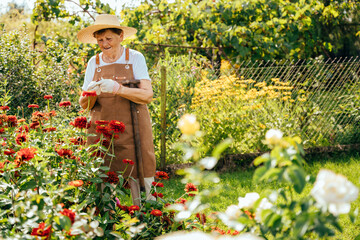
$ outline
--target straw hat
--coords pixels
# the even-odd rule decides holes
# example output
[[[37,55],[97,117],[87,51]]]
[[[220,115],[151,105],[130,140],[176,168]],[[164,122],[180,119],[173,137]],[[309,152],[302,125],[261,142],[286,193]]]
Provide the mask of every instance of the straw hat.
[[[119,21],[115,15],[106,14],[102,14],[97,16],[94,24],[79,31],[77,35],[77,36],[79,40],[80,41],[84,43],[97,43],[96,39],[93,35],[93,33],[99,30],[107,28],[113,28],[122,29],[123,31],[123,39],[127,38],[135,34],[137,31],[136,29],[131,27],[121,26]]]

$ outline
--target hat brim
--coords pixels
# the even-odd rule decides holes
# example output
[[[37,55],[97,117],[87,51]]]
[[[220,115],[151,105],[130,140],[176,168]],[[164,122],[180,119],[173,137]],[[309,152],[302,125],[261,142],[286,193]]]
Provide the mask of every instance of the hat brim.
[[[102,24],[97,24],[99,25],[94,25],[87,27],[83,29],[78,32],[77,37],[79,40],[80,41],[84,43],[97,43],[97,41],[95,37],[94,38],[93,33],[99,30],[109,28],[115,28],[123,30],[123,39],[125,39],[135,34],[136,34],[137,30],[135,28],[123,26],[116,25]]]

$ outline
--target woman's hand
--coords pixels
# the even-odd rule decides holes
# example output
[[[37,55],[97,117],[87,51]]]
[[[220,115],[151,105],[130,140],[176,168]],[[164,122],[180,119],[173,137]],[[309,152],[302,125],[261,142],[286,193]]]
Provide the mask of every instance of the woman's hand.
[[[87,88],[87,91],[96,91],[96,94],[99,95],[100,95],[101,91],[99,84],[99,82],[93,81],[91,81]]]
[[[110,79],[103,79],[96,83],[98,83],[101,90],[101,92],[106,93],[113,93],[113,94],[117,93],[122,86],[123,85],[121,85],[115,81]]]

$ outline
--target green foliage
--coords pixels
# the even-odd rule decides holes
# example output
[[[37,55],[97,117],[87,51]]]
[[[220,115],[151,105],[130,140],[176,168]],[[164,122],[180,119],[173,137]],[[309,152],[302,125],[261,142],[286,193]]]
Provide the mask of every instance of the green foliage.
[[[261,0],[251,1],[238,0],[234,1],[214,1],[210,0],[202,1],[193,0],[168,2],[157,0],[153,4],[146,1],[135,9],[124,9],[121,14],[125,24],[139,29],[137,36],[140,43],[145,41],[156,44],[172,44],[207,47],[219,47],[218,53],[223,58],[250,59],[254,60],[261,59],[306,59],[320,55],[331,56],[356,55],[359,50],[359,41],[356,35],[359,18],[359,5],[354,1],[321,1],[317,0],[295,1],[278,0],[266,1]],[[211,59],[213,54],[208,51],[201,49],[197,53],[207,56]],[[173,53],[184,53],[188,49],[173,49]]]

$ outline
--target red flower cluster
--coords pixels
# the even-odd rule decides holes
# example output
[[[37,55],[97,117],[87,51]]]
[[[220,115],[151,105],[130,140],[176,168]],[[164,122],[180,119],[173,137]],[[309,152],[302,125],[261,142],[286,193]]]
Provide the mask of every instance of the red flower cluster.
[[[40,125],[40,123],[38,122],[32,122],[30,125],[30,129],[35,129],[39,127]]]
[[[31,229],[33,230],[32,231],[31,235],[34,236],[49,236],[51,231],[51,226],[49,226],[49,227],[45,229],[45,224],[44,222],[39,224],[38,228]]]
[[[155,192],[151,194],[153,195],[151,196],[163,198],[164,197],[162,193],[160,193]]]
[[[83,91],[82,96],[90,97],[91,96],[97,96],[96,91]]]
[[[29,129],[28,125],[23,125],[25,126],[20,126],[22,127],[18,128],[17,132],[23,132],[23,131],[28,133],[29,131]],[[19,121],[18,122],[19,124]]]
[[[179,198],[175,203],[181,204],[185,204],[187,201],[187,200],[183,198]]]
[[[150,214],[154,216],[162,216],[162,212],[159,210],[155,209],[150,212]]]
[[[162,171],[157,171],[155,175],[155,178],[158,179],[165,179],[163,180],[168,179],[169,179],[169,177],[167,173]]]
[[[64,102],[60,102],[59,105],[61,107],[66,107],[71,106],[71,102],[69,101],[62,101]]]
[[[71,181],[67,184],[75,187],[78,187],[82,186],[84,182],[81,180],[73,180],[75,181]]]
[[[73,153],[73,151],[69,149],[55,149],[55,151],[60,155],[58,156],[65,157],[71,158]]]
[[[69,217],[70,220],[72,224],[75,222],[75,212],[71,211],[73,210],[66,209],[62,209],[64,210],[59,213],[65,216]]]
[[[69,139],[70,141],[71,142],[75,145],[85,145],[86,141],[86,139],[85,141],[82,137],[78,137],[76,138],[71,138]]]
[[[190,196],[194,196],[196,195],[198,190],[196,186],[195,185],[191,183],[187,183],[184,190],[185,190],[186,193]]]
[[[11,109],[7,106],[0,106],[0,110],[4,111],[9,110]]]
[[[13,156],[12,155],[16,153],[17,152],[12,149],[7,149],[9,150],[4,150],[4,154],[9,156],[9,155]]]
[[[56,127],[47,127],[49,128],[45,128],[44,127],[43,132],[52,132],[57,130]]]
[[[35,104],[32,104],[28,105],[28,108],[39,108],[39,105]]]
[[[152,185],[156,187],[164,187],[164,184],[159,182],[152,182]]]
[[[117,184],[119,182],[119,178],[115,172],[114,171],[110,171],[105,174],[108,176],[108,177],[103,180],[106,182],[108,182],[113,184]]]
[[[15,141],[16,139],[16,143],[19,145],[22,145],[22,143],[27,141],[27,137],[26,133],[21,133],[17,135]]]
[[[82,129],[86,129],[90,128],[91,122],[88,123],[87,118],[83,116],[81,116],[76,118],[75,118],[74,122],[71,122],[70,124],[75,127]]]
[[[47,100],[54,98],[53,97],[52,95],[46,95],[45,94],[44,99],[48,99]]]
[[[134,162],[132,160],[128,159],[123,159],[123,161],[122,159],[123,163],[131,165],[134,165]]]

